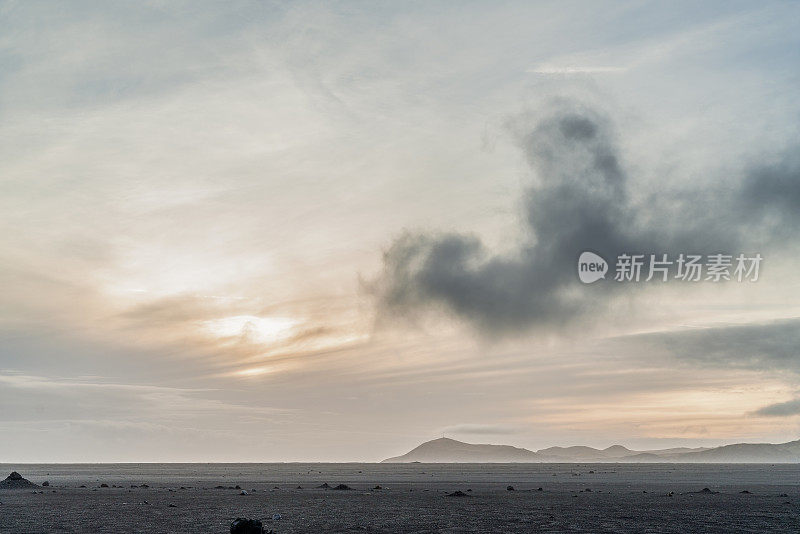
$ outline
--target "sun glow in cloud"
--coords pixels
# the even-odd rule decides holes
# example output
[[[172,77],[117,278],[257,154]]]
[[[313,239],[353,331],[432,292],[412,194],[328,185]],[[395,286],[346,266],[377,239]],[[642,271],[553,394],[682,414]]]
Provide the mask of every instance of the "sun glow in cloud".
[[[203,322],[204,329],[213,336],[226,339],[239,338],[255,344],[268,344],[286,340],[292,336],[295,328],[301,322],[295,319],[283,317],[261,317],[249,315],[238,315]]]

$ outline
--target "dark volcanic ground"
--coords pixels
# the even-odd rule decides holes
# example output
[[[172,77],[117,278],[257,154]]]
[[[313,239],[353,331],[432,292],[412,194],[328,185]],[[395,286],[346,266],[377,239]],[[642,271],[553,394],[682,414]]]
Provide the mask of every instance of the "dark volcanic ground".
[[[0,466],[2,476],[15,469],[34,483],[50,482],[50,486],[33,490],[0,490],[0,532],[228,532],[230,521],[239,516],[259,518],[278,533],[315,532],[749,532],[800,532],[800,465],[555,464],[197,464],[5,465]],[[317,489],[323,483],[349,485],[353,490]],[[467,493],[469,497],[447,497],[455,489]],[[242,496],[235,486],[239,485],[250,494]]]

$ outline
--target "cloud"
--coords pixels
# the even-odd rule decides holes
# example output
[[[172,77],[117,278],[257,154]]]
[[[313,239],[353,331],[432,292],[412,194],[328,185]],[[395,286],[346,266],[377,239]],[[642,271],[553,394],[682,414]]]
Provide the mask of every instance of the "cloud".
[[[629,341],[644,342],[649,349],[659,349],[667,351],[680,360],[689,362],[695,365],[762,370],[787,371],[800,374],[800,359],[798,359],[798,347],[800,347],[800,318],[793,318],[762,323],[735,325],[647,334],[627,337]]]
[[[611,261],[622,253],[736,253],[756,243],[762,247],[770,229],[795,220],[800,200],[800,164],[790,158],[754,165],[738,183],[725,180],[716,185],[674,191],[667,182],[657,184],[658,190],[644,205],[632,189],[609,118],[582,104],[560,102],[531,126],[521,120],[519,143],[536,178],[524,193],[524,237],[510,253],[495,253],[478,236],[458,233],[407,232],[395,240],[384,254],[384,271],[371,287],[382,314],[413,316],[422,309],[441,309],[463,320],[488,337],[522,333],[535,326],[565,324],[600,306],[609,292],[632,288],[636,284],[603,283],[578,291],[575,264],[580,253],[588,249]]]
[[[519,432],[516,428],[501,425],[481,424],[459,424],[457,425],[449,426],[442,429],[442,434],[461,434],[484,435],[507,435]]]
[[[756,415],[772,417],[783,417],[792,416],[800,414],[800,399],[796,399],[789,401],[765,406],[755,411],[754,414]]]

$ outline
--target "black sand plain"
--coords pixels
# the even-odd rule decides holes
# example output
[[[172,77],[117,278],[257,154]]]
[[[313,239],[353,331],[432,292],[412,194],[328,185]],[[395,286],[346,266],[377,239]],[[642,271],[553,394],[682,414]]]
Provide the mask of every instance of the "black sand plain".
[[[282,464],[0,464],[3,476],[15,470],[40,488],[0,489],[0,532],[19,533],[57,532],[226,533],[234,517],[258,518],[277,533],[368,532],[372,533],[565,532],[681,532],[800,532],[800,464],[320,464],[286,463]],[[352,489],[332,489],[341,483]],[[457,490],[466,496],[449,496]]]

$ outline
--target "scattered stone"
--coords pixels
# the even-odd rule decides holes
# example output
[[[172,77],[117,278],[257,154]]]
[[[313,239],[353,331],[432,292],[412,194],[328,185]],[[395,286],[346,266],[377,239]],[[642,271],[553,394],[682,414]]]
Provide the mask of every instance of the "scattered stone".
[[[740,491],[740,494],[750,494],[751,492],[747,490],[744,490]]]
[[[240,493],[240,495],[246,496],[250,494],[245,490],[241,490]]]
[[[14,471],[7,477],[0,482],[0,489],[20,489],[35,488],[39,487],[39,486],[22,477],[18,472]]]
[[[324,483],[320,485],[316,488],[325,489],[329,489],[331,487],[328,483]]]
[[[43,487],[49,487],[50,484],[49,481],[44,481],[42,484]]]
[[[242,488],[241,489],[240,485],[236,485],[233,489],[241,490]]]
[[[467,494],[459,490],[458,490],[451,493],[447,494],[448,497],[470,497]]]
[[[783,493],[778,496],[780,497],[788,497],[788,494],[784,493]]]
[[[352,488],[345,484],[340,484],[333,488],[335,490],[351,490]]]
[[[720,492],[711,490],[707,487],[706,487],[696,493],[707,494],[717,494]]]
[[[145,484],[142,484],[138,487],[142,488],[146,488],[145,489],[149,488],[149,485]]]
[[[384,489],[379,485],[377,485],[372,489],[376,490],[380,490]]]
[[[108,484],[104,483],[103,483],[99,486],[102,488],[107,488],[109,487]]]
[[[299,484],[296,489],[301,490],[303,489],[301,485],[300,487]]]
[[[282,519],[282,518],[281,514],[277,513],[274,513],[272,517],[273,520],[278,520]]]
[[[215,489],[226,489],[226,487],[221,485],[217,485],[219,486],[215,486]]]
[[[506,490],[509,491],[515,491],[515,488],[513,486],[509,485],[510,486],[507,486]]]
[[[543,488],[542,487],[538,487],[536,491],[543,491]]]
[[[175,504],[171,503],[167,506],[171,508],[176,508],[177,506]]]

